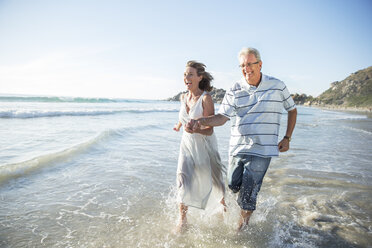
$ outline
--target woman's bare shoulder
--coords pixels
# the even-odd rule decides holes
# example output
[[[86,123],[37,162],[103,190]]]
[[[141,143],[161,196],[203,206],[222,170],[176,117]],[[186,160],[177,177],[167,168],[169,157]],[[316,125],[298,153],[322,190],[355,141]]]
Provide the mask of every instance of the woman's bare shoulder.
[[[203,101],[206,102],[213,102],[212,95],[211,97],[210,93],[206,92],[203,97]]]

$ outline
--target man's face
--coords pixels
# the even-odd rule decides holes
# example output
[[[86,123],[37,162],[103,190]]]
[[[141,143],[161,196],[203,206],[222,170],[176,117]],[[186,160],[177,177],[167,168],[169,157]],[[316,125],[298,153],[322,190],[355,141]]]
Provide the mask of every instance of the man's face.
[[[247,54],[249,55],[242,55],[239,60],[243,75],[247,82],[251,85],[257,86],[260,80],[261,74],[260,72],[262,67],[262,61],[258,62],[256,57],[252,54]]]

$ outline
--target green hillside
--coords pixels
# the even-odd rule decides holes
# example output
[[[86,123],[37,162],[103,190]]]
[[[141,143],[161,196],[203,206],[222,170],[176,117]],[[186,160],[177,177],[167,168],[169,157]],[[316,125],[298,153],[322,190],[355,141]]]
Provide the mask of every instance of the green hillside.
[[[346,107],[372,107],[372,66],[365,69],[353,73],[345,79],[339,82],[335,82],[331,84],[331,87],[315,99],[319,104],[334,105],[340,105]]]

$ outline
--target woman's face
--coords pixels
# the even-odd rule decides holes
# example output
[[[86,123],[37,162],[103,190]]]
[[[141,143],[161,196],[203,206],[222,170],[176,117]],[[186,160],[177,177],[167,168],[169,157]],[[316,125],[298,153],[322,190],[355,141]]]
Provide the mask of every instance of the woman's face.
[[[199,83],[202,79],[202,76],[198,76],[197,74],[197,70],[195,68],[191,67],[186,67],[184,74],[184,81],[186,86],[188,90],[194,90],[199,88]]]

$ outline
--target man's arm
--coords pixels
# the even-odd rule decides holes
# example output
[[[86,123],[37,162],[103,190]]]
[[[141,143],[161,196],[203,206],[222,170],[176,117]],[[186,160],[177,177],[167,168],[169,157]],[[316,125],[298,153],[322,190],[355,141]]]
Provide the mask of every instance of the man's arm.
[[[194,120],[193,119],[186,125],[185,130],[188,132],[195,132],[200,129],[201,125],[206,126],[220,126],[226,123],[229,119],[229,118],[223,115],[219,114],[215,115],[213,115],[206,117],[202,117],[198,119]]]
[[[208,117],[204,117],[197,119],[198,123],[199,121],[201,125],[208,126],[220,126],[225,124],[229,119],[229,118],[223,115],[219,114],[215,115],[209,116]]]
[[[297,110],[296,108],[288,112],[287,128],[285,137],[289,137],[288,138],[284,138],[280,141],[278,145],[279,149],[280,152],[284,152],[289,150],[289,140],[291,137],[296,124],[297,114]]]

